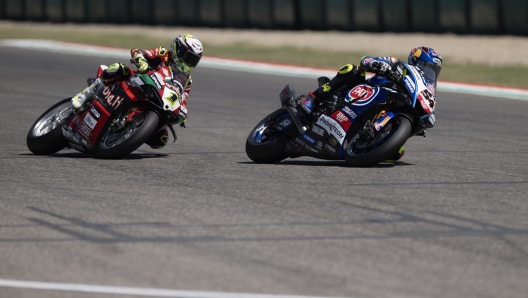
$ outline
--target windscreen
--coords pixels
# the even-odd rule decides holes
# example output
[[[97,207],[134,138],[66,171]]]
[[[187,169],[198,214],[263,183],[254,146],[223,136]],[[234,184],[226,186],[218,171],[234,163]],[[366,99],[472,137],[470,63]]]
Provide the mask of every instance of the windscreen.
[[[190,72],[186,73],[179,71],[179,69],[178,68],[173,66],[172,68],[171,66],[172,72],[172,80],[176,80],[177,81],[181,84],[182,88],[185,88],[190,77]]]
[[[420,60],[416,61],[416,65],[424,74],[426,78],[430,83],[434,84],[436,90],[437,80],[437,79],[441,71],[441,66],[435,65],[431,63]]]

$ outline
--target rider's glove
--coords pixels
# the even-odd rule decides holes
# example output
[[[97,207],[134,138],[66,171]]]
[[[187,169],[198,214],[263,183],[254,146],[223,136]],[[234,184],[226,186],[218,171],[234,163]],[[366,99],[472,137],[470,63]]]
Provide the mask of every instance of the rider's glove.
[[[147,61],[143,56],[139,55],[135,55],[133,58],[134,61],[138,71],[141,73],[143,73],[147,71],[149,67],[149,65]]]
[[[388,63],[381,61],[375,61],[372,63],[372,67],[373,71],[385,77],[389,80],[393,81],[397,81],[401,79],[402,75],[402,71],[401,64],[398,63],[391,67],[392,66]]]
[[[387,71],[386,78],[389,80],[394,81],[398,81],[402,79],[403,75],[403,67],[400,61],[392,66],[392,68],[388,73]]]
[[[371,65],[372,69],[372,71],[381,75],[384,75],[392,69],[390,64],[382,61],[373,61]]]

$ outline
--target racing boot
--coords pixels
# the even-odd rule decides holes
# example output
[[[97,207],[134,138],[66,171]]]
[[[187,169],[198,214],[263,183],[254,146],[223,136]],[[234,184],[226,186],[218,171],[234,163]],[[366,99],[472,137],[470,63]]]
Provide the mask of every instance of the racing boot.
[[[169,139],[168,132],[167,128],[163,128],[153,133],[149,139],[145,142],[148,145],[153,149],[160,149],[164,147]]]
[[[82,107],[85,102],[92,99],[95,95],[100,86],[104,86],[104,85],[100,78],[96,78],[91,85],[73,97],[72,98],[71,100],[74,110],[78,110]]]
[[[394,163],[401,159],[404,156],[405,150],[403,145],[398,151],[388,158],[389,159],[384,160],[384,162],[393,163]]]

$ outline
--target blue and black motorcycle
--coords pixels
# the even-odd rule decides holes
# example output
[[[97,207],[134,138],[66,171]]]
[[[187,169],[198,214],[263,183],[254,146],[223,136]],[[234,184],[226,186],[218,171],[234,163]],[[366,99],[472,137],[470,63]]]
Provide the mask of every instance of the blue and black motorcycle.
[[[280,94],[282,108],[272,113],[259,122],[249,135],[246,144],[246,152],[249,158],[257,163],[275,163],[287,158],[306,156],[330,160],[345,160],[348,165],[364,167],[378,164],[396,154],[409,138],[416,135],[425,136],[425,129],[433,126],[436,95],[434,83],[427,80],[423,72],[417,67],[402,63],[402,79],[397,81],[389,81],[385,77],[377,75],[350,89],[340,89],[333,93],[332,100],[328,100],[315,107],[309,119],[298,113],[297,107],[302,97],[297,98],[295,91],[291,85],[287,85]],[[320,86],[330,80],[321,76],[318,80]]]

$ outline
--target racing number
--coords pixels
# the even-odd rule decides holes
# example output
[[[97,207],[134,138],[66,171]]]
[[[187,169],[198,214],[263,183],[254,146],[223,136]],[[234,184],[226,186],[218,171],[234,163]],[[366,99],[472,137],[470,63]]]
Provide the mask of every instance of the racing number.
[[[427,100],[429,104],[430,109],[433,110],[434,110],[435,101],[433,96],[429,90],[427,89],[425,89],[421,91],[422,97],[423,95],[424,100]]]

